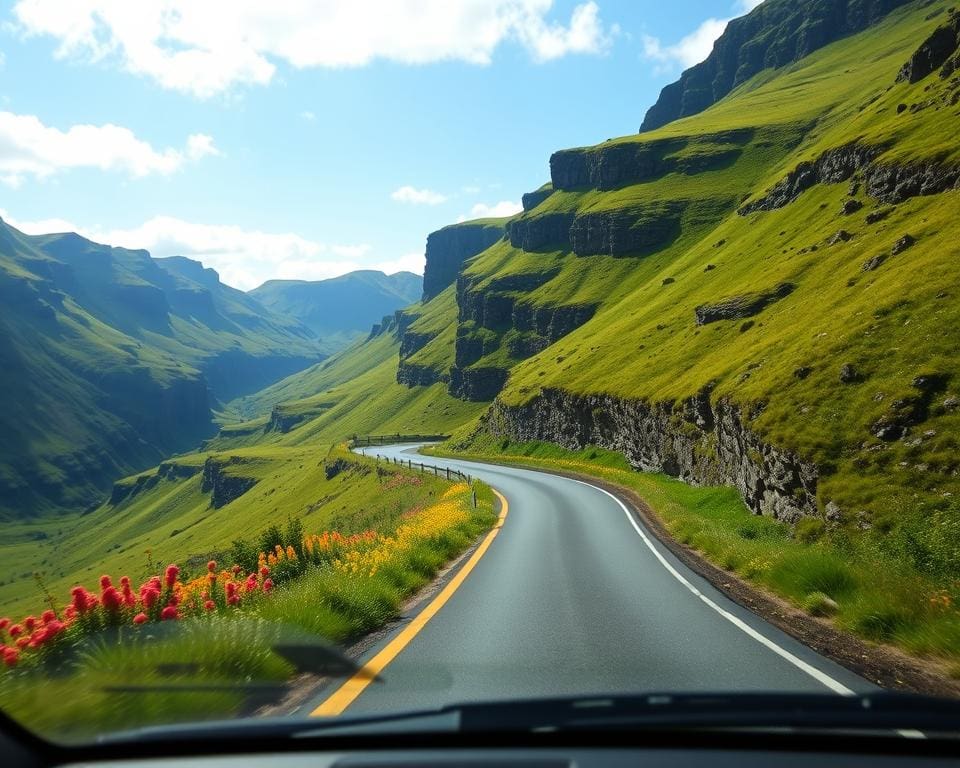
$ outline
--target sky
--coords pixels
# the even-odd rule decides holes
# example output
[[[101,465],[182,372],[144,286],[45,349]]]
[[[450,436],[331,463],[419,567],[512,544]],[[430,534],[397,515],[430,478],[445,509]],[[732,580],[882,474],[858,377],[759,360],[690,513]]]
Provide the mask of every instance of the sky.
[[[423,272],[425,236],[445,224],[518,212],[521,195],[548,181],[551,152],[634,133],[662,87],[708,54],[728,20],[760,4],[754,0],[572,0],[29,0],[0,2],[0,218],[30,234],[72,230],[110,245],[148,249],[155,256],[185,255],[219,271],[222,281],[246,291],[269,279],[324,279],[356,269]]]

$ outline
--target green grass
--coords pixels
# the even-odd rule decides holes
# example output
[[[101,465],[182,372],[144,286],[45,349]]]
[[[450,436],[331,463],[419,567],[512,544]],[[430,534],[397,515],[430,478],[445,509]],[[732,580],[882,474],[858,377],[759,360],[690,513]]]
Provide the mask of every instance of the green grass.
[[[66,640],[36,656],[23,656],[16,669],[0,670],[0,689],[5,711],[39,733],[59,741],[83,741],[101,733],[133,727],[231,717],[278,698],[277,689],[258,695],[249,687],[287,683],[297,670],[273,649],[277,643],[350,642],[397,616],[404,601],[436,575],[437,571],[467,547],[495,521],[493,492],[479,482],[472,488],[389,466],[383,474],[375,461],[337,450],[334,455],[350,465],[321,490],[331,494],[323,507],[299,518],[307,534],[329,529],[347,533],[370,529],[388,537],[376,546],[387,554],[372,572],[341,569],[336,562],[307,565],[284,578],[284,567],[275,564],[271,575],[280,583],[270,594],[246,598],[242,607],[222,613],[136,627],[131,624],[86,635],[70,630]],[[440,527],[417,528],[409,536],[400,532],[434,509],[452,509],[437,520]],[[174,690],[128,692],[110,688],[129,686],[173,686]],[[247,537],[259,528],[252,522],[234,529],[232,536]],[[216,691],[175,691],[175,687],[220,686]],[[117,573],[123,570],[120,563],[98,563],[101,569]],[[393,484],[394,474],[416,481]],[[192,569],[192,573],[205,572],[204,562]],[[472,507],[471,492],[477,493],[477,508]],[[267,475],[277,467],[260,467]],[[221,563],[231,562],[221,550]]]
[[[326,479],[324,463],[330,445],[314,444],[302,447],[260,446],[185,456],[168,462],[181,467],[201,467],[209,455],[222,462],[236,459],[225,471],[258,481],[249,491],[220,509],[211,507],[211,493],[201,491],[202,474],[180,479],[165,479],[154,469],[119,483],[131,487],[138,477],[152,477],[157,484],[116,504],[107,503],[88,514],[27,525],[12,526],[0,546],[0,614],[6,616],[42,610],[45,599],[33,575],[39,571],[48,590],[62,600],[74,583],[94,584],[101,573],[125,573],[140,581],[169,562],[205,563],[211,557],[222,559],[232,540],[296,517],[310,530],[333,528],[348,532],[394,516],[415,503],[415,493],[405,486],[384,492],[374,472],[351,471]],[[444,484],[426,477],[426,490],[435,494]]]
[[[153,260],[143,252],[98,245],[73,235],[26,236],[0,221],[0,303],[5,308],[0,323],[0,389],[4,394],[4,407],[0,411],[0,519],[6,521],[77,512],[96,502],[115,477],[153,465],[170,453],[194,445],[210,433],[210,410],[217,402],[259,388],[322,357],[322,345],[306,327],[291,319],[271,312],[242,292],[220,283],[214,272],[184,258]]]

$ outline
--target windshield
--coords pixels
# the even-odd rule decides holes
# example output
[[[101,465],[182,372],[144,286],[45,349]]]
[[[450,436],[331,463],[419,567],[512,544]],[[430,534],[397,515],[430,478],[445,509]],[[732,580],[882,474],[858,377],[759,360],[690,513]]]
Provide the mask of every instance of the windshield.
[[[874,728],[903,736],[960,690],[960,276],[957,269],[960,186],[960,13],[945,1],[701,0],[543,0],[251,2],[16,0],[0,11],[0,553],[0,712],[43,738],[72,745],[208,722],[325,724],[440,710],[488,729],[633,725],[656,714],[658,724]],[[925,695],[924,706],[870,705],[888,692]],[[407,730],[458,727],[426,715]]]

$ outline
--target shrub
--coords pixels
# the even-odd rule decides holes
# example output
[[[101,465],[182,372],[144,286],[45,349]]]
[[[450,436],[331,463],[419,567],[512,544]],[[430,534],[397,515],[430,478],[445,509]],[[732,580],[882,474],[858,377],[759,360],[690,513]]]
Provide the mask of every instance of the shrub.
[[[796,539],[804,543],[810,544],[815,542],[821,538],[826,531],[826,524],[822,519],[813,517],[803,517],[795,524],[794,533]]]
[[[811,593],[802,601],[801,606],[808,614],[815,616],[830,616],[836,613],[839,607],[837,603],[825,593],[817,591]]]

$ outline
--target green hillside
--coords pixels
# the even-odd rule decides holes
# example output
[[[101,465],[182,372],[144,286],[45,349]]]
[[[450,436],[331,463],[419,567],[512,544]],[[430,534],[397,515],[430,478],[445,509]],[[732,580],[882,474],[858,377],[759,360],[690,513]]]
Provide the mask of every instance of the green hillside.
[[[212,431],[212,410],[222,402],[262,387],[321,358],[318,341],[309,329],[292,319],[270,312],[245,294],[222,284],[215,272],[183,258],[155,260],[146,253],[97,244],[71,233],[29,237],[0,221],[0,381],[5,400],[0,419],[4,438],[0,452],[0,517],[29,518],[51,510],[80,510],[101,497],[115,478],[155,463],[171,453],[192,446]]]
[[[359,270],[330,279],[317,281],[285,280],[271,280],[250,292],[251,296],[269,309],[296,319],[312,330],[322,340],[325,351],[334,352],[365,336],[371,325],[382,317],[419,300],[422,292],[422,277],[409,272],[399,272],[389,275],[373,270]]]
[[[506,223],[505,236],[461,265],[457,280],[425,303],[399,314],[399,365],[378,336],[255,397],[259,414],[328,406],[321,391],[343,386],[367,361],[383,383],[392,369],[408,388],[378,391],[395,403],[444,387],[455,399],[495,405],[482,419],[460,430],[524,440],[551,440],[574,450],[592,442],[623,452],[635,468],[667,472],[692,482],[733,484],[751,508],[789,521],[825,515],[852,530],[956,513],[957,355],[952,330],[958,321],[955,223],[960,146],[956,143],[960,81],[955,71],[956,47],[931,57],[927,39],[941,25],[957,25],[944,2],[913,2],[878,16],[875,24],[796,61],[758,73],[705,111],[651,131],[552,155],[550,184],[525,197],[525,211]],[[339,432],[382,425],[349,412]],[[307,419],[284,434],[285,443],[311,439]],[[394,411],[376,400],[385,428]],[[332,405],[324,418],[340,417]]]
[[[505,455],[515,451],[589,466],[593,457],[618,468],[665,474],[693,485],[727,486],[718,522],[697,505],[701,495],[662,477],[636,483],[650,490],[668,486],[678,527],[697,531],[686,540],[745,575],[771,546],[799,561],[815,550],[815,562],[890,563],[889,580],[931,612],[926,589],[955,600],[960,568],[960,355],[956,219],[960,201],[960,17],[943,2],[822,2],[816,7],[863,11],[863,23],[761,67],[683,118],[642,133],[553,154],[549,182],[524,197],[524,210],[514,218],[452,224],[429,237],[422,300],[387,315],[351,347],[255,392],[237,393],[224,409],[221,428],[203,450],[117,484],[113,500],[90,514],[88,544],[72,550],[56,578],[90,567],[110,525],[130,522],[126,559],[168,535],[184,553],[198,555],[238,524],[255,528],[306,508],[327,446],[355,433],[454,433],[447,450]],[[29,306],[37,318],[62,316],[97,338],[98,369],[107,371],[121,348],[148,368],[150,380],[199,382],[201,359],[176,357],[128,309],[100,318],[71,298],[39,293]],[[769,0],[748,15],[750,35],[719,46],[745,56],[782,40],[785,0]],[[257,480],[234,502],[237,518],[219,516],[199,472],[209,452],[224,461],[224,475]],[[896,639],[906,602],[899,606],[857,604],[849,626],[872,639]],[[15,358],[17,327],[0,337],[9,386],[27,387],[31,374],[49,377],[47,357]],[[936,640],[900,644],[918,652],[953,653],[958,625],[951,602],[936,618]],[[52,569],[50,545],[78,535],[46,524],[16,528]],[[23,259],[4,261],[5,285],[20,281],[47,290]],[[796,586],[800,566],[773,587],[790,599],[806,599],[810,590]],[[28,591],[30,573],[17,566],[5,593],[15,601]],[[35,259],[52,259],[7,229],[3,248],[29,248]],[[63,426],[37,419],[42,434],[70,436]],[[30,393],[44,414],[56,412],[46,393]],[[754,540],[765,529],[776,530],[776,541]],[[750,523],[746,510],[772,518]],[[141,285],[134,270],[123,284]]]

